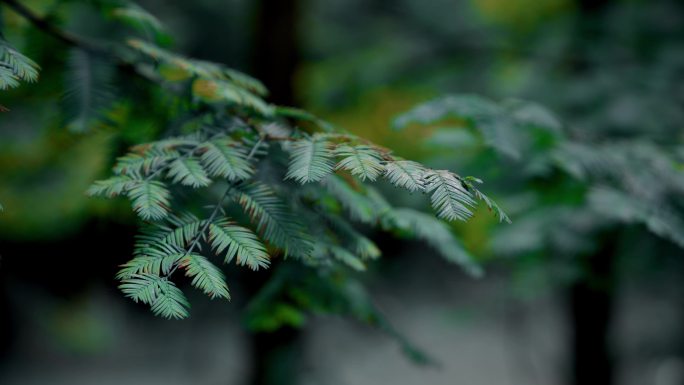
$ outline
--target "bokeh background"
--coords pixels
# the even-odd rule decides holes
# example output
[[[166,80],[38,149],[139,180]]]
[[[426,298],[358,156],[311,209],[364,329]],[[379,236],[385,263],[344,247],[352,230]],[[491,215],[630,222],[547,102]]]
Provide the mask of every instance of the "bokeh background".
[[[114,156],[130,144],[153,138],[156,132],[154,111],[115,133],[106,130],[77,135],[65,130],[55,115],[60,106],[57,75],[50,73],[50,62],[64,63],[65,49],[36,31],[18,45],[28,55],[43,52],[37,59],[44,69],[41,83],[0,95],[0,104],[10,106],[14,113],[0,115],[0,201],[6,209],[0,216],[0,384],[205,384],[294,383],[287,373],[296,373],[299,384],[380,384],[559,385],[563,384],[684,385],[684,256],[680,249],[637,226],[628,226],[606,254],[604,246],[616,238],[602,235],[592,239],[602,260],[575,257],[580,252],[552,252],[543,247],[513,255],[497,252],[494,235],[502,225],[485,214],[453,229],[486,266],[486,277],[474,280],[420,244],[373,233],[385,257],[364,276],[375,301],[398,331],[436,360],[438,365],[419,365],[405,355],[394,337],[356,321],[322,315],[295,321],[297,332],[255,336],[250,332],[243,315],[254,278],[245,273],[227,272],[234,302],[218,304],[197,296],[190,320],[166,322],[121,296],[113,278],[118,266],[130,257],[136,222],[125,201],[108,202],[86,198],[83,192],[93,180],[106,174]],[[273,102],[305,108],[331,122],[395,150],[401,156],[480,177],[517,225],[527,206],[519,162],[475,154],[467,136],[433,136],[435,127],[392,130],[391,119],[418,103],[449,93],[481,94],[493,99],[522,98],[544,104],[580,137],[637,138],[681,145],[684,119],[684,4],[675,0],[211,0],[182,1],[145,0],[138,3],[160,19],[173,37],[175,49],[190,56],[227,64],[264,80]],[[107,36],[111,31],[93,16],[86,1],[31,0],[24,3],[40,12],[53,12],[66,29],[88,36]],[[533,186],[550,200],[573,199],[577,186],[560,184]],[[523,245],[533,244],[545,225],[529,225],[514,235]],[[578,381],[577,357],[589,357],[595,377]],[[261,363],[271,353],[284,369],[265,376]],[[7,10],[3,22],[27,29],[31,27]],[[567,250],[583,249],[586,239],[566,237]],[[420,207],[414,196],[396,195],[393,200]]]

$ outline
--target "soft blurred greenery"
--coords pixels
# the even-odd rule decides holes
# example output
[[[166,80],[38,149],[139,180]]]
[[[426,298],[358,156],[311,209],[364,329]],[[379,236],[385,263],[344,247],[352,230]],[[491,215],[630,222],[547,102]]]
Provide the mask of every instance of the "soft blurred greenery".
[[[478,175],[515,222],[503,231],[485,207],[467,224],[451,225],[468,249],[481,260],[506,268],[511,289],[521,298],[532,298],[549,290],[577,282],[592,269],[582,257],[605,244],[610,235],[600,232],[573,232],[557,225],[562,222],[582,225],[589,191],[599,183],[584,181],[565,171],[544,172],[537,156],[549,150],[544,143],[515,161],[492,150],[457,117],[395,131],[390,123],[398,115],[420,103],[447,94],[480,94],[497,101],[514,98],[536,101],[556,114],[567,136],[581,143],[608,144],[625,140],[635,140],[670,150],[681,171],[684,146],[684,6],[677,0],[396,0],[300,0],[297,26],[298,60],[292,79],[297,105],[347,130],[392,149],[398,155],[467,175]],[[106,122],[87,132],[68,131],[61,90],[67,76],[61,71],[70,54],[69,48],[36,30],[15,13],[3,10],[1,17],[7,39],[42,66],[40,82],[0,93],[0,105],[9,108],[11,113],[0,113],[0,202],[5,209],[0,215],[0,239],[18,242],[57,240],[77,234],[97,219],[128,224],[135,222],[126,201],[89,199],[83,194],[92,181],[106,174],[122,149],[154,138],[165,124],[159,101],[173,98],[162,89],[148,91],[134,83],[120,84],[124,97],[106,110]],[[252,0],[175,2],[144,0],[139,3],[161,19],[170,34],[159,38],[161,44],[173,44],[186,54],[227,64],[253,74],[258,66],[254,62],[256,19],[261,2]],[[668,241],[655,240],[642,224],[620,227],[621,245],[617,268],[632,280],[656,276],[669,268],[665,261],[681,257],[681,250]],[[296,287],[311,282],[286,282],[288,298],[267,312],[253,304],[248,325],[255,330],[273,330],[283,326],[305,326],[307,316],[289,304],[298,301],[331,312],[352,304],[326,303],[325,295],[308,296]],[[57,20],[69,30],[94,39],[108,36],[114,29],[91,18],[93,2],[68,0],[32,0],[23,2],[38,14]],[[87,315],[86,305],[58,311],[52,330],[75,349],[86,351],[110,337]],[[510,230],[507,247],[536,245],[525,252],[506,254],[497,246]],[[427,208],[415,195],[390,195],[396,203]],[[676,197],[665,203],[681,218],[682,201]],[[634,172],[652,170],[650,162]]]

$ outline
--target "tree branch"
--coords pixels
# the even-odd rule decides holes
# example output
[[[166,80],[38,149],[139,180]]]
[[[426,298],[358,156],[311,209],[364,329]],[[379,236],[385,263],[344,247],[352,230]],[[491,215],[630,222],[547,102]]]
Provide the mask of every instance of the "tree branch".
[[[137,70],[135,66],[115,54],[115,51],[103,46],[81,38],[57,27],[45,18],[38,15],[16,0],[0,0],[0,3],[4,3],[8,7],[27,20],[38,29],[67,45],[73,47],[86,51],[86,52],[113,60],[122,71],[138,76],[155,83],[160,83],[152,78]]]
[[[82,39],[72,34],[62,30],[53,25],[46,19],[41,17],[22,4],[15,0],[0,0],[0,3],[3,3],[11,9],[26,19],[38,29],[68,45],[80,48],[87,51],[101,55],[112,56],[110,52],[104,48],[93,43]]]
[[[234,186],[233,184],[229,184],[229,185],[215,206],[211,214],[195,237],[183,256],[178,261],[165,277],[168,278],[180,267],[180,262],[187,256],[191,254],[193,250],[196,248],[208,229],[215,219],[217,214],[220,212],[225,200]],[[256,143],[248,155],[247,160],[249,161],[255,156],[259,146],[260,146],[264,139],[262,136]]]

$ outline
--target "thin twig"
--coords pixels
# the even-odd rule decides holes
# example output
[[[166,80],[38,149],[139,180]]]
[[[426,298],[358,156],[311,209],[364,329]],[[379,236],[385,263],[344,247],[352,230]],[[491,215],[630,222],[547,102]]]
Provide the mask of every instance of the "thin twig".
[[[144,79],[164,86],[160,81],[137,69],[135,65],[116,54],[117,51],[105,46],[81,38],[57,27],[45,18],[38,15],[16,0],[0,0],[0,3],[4,3],[8,7],[27,20],[38,29],[67,45],[87,52],[94,55],[107,58],[115,62],[118,68],[125,72],[138,76]],[[163,88],[170,90],[168,86]]]
[[[189,255],[196,248],[211,224],[213,223],[223,205],[223,203],[235,185],[230,184],[229,185],[215,206],[211,214],[193,240],[185,253],[178,261],[179,262]],[[251,160],[265,138],[260,137],[250,152],[247,158],[247,161]],[[167,279],[177,270],[181,263],[176,263],[166,276]]]
[[[177,270],[180,265],[179,261],[180,262],[186,257],[191,254],[198,245],[204,234],[208,229],[213,222],[216,216],[220,210],[226,197],[227,197],[233,186],[229,185],[214,208],[210,216],[206,221],[203,226],[195,237],[190,245],[184,254],[169,272],[166,276],[167,279]]]
[[[10,8],[33,24],[35,27],[68,45],[77,47],[87,51],[101,55],[112,56],[112,53],[105,48],[88,41],[86,41],[74,35],[60,29],[56,27],[46,19],[41,17],[19,2],[15,0],[0,0],[1,3],[5,3]]]

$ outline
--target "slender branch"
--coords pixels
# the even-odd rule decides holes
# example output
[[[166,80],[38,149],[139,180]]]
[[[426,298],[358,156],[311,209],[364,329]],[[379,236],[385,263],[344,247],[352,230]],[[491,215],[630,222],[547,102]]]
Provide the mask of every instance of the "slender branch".
[[[195,237],[185,253],[182,258],[179,259],[179,262],[193,252],[198,245],[203,236],[213,222],[216,216],[220,210],[226,197],[227,197],[233,186],[229,184],[229,186],[222,195],[211,214]],[[176,263],[166,276],[168,278],[177,270],[180,265],[179,263]]]
[[[10,8],[33,24],[35,27],[68,45],[77,47],[87,51],[101,55],[112,56],[111,52],[105,48],[88,41],[86,41],[72,34],[57,28],[46,19],[41,17],[19,2],[15,0],[0,0],[0,3],[4,3]]]
[[[215,206],[210,216],[206,221],[189,246],[183,257],[179,259],[179,261],[188,256],[198,246],[201,239],[215,219],[222,207],[225,200],[234,186],[230,184],[222,195],[220,199]],[[265,138],[261,137],[259,139],[251,150],[247,158],[248,161],[252,159]],[[176,263],[166,276],[168,278],[177,270],[180,264]]]
[[[125,72],[138,76],[158,84],[160,81],[137,69],[135,65],[132,64],[116,54],[116,51],[109,48],[81,38],[57,27],[45,18],[38,15],[16,0],[0,0],[0,4],[1,2],[18,14],[26,19],[38,29],[69,46],[77,48],[98,56],[108,58],[116,63],[119,68]],[[164,88],[169,90],[169,86]]]
[[[246,159],[248,161],[252,159],[256,154],[256,152],[258,149],[258,148],[263,142],[265,138],[262,136],[261,135],[258,141],[257,141],[251,150]]]

